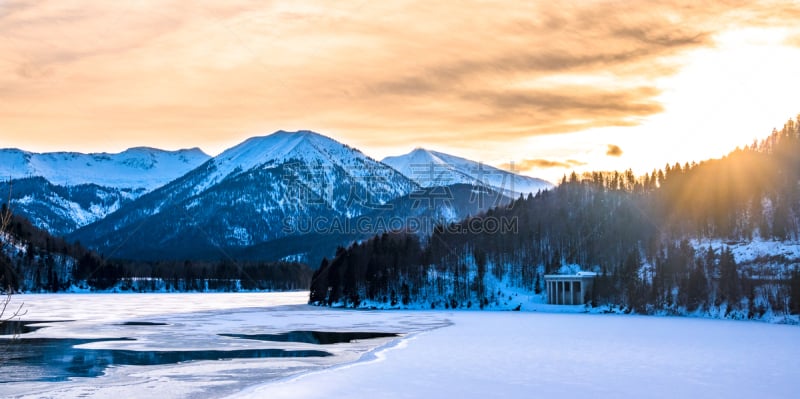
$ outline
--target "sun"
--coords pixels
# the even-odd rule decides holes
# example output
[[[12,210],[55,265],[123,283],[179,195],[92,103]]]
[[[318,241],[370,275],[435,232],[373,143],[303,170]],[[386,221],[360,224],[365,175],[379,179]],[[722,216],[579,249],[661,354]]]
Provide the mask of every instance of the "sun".
[[[714,35],[712,46],[695,49],[676,56],[672,61],[678,66],[676,74],[661,77],[652,82],[662,92],[655,100],[663,106],[664,112],[643,118],[637,126],[596,128],[574,133],[535,137],[526,141],[525,150],[516,152],[517,159],[548,158],[562,161],[569,158],[578,159],[586,165],[574,167],[578,171],[631,169],[640,174],[678,162],[683,163],[721,157],[738,147],[745,146],[768,135],[773,127],[779,128],[789,119],[800,113],[800,80],[796,77],[800,68],[800,48],[790,41],[799,33],[794,29],[761,27],[757,28],[734,28]],[[528,173],[555,181],[570,171],[563,169],[539,169]],[[609,143],[620,146],[624,153],[617,157],[608,156],[606,150]],[[579,81],[607,82],[605,77],[578,77]]]

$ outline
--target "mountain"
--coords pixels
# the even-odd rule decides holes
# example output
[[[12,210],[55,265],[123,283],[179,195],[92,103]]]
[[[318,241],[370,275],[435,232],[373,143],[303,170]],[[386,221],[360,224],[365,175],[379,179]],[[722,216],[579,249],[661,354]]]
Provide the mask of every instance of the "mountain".
[[[522,193],[535,193],[539,191],[552,188],[553,184],[541,179],[519,175],[477,162],[447,154],[422,148],[417,148],[407,154],[387,157],[381,161],[392,167],[424,187],[445,186],[459,183],[483,186],[502,191],[512,195]]]
[[[206,158],[199,150],[183,150],[172,153],[144,148],[132,149],[119,154],[77,154],[69,153],[35,154],[17,150],[2,150],[3,169],[14,177],[38,174],[42,177],[19,178],[12,181],[12,209],[55,235],[67,235],[111,257],[139,259],[211,259],[230,258],[302,260],[316,266],[323,257],[331,255],[337,246],[368,238],[375,234],[399,229],[408,230],[404,223],[422,223],[411,228],[420,236],[428,235],[434,225],[452,222],[507,202],[519,191],[497,190],[513,178],[515,186],[531,187],[548,182],[516,175],[453,156],[421,150],[408,163],[408,171],[418,163],[434,160],[453,176],[442,185],[420,185],[395,169],[335,140],[310,131],[279,131],[270,135],[251,138],[173,179],[168,170],[179,171]],[[356,224],[370,228],[341,229]],[[9,186],[0,183],[0,190],[7,191]],[[471,173],[481,176],[482,186]]]
[[[211,158],[197,148],[169,151],[143,147],[136,147],[116,154],[104,153],[93,153],[87,154],[72,152],[35,153],[16,149],[0,149],[0,179],[16,179],[40,176],[54,184],[62,186],[73,186],[88,184],[121,189],[129,189],[133,192],[151,191],[183,175]]]
[[[29,219],[37,226],[57,236],[68,234],[81,227],[101,219],[139,196],[181,176],[209,159],[208,155],[196,148],[176,151],[166,151],[138,146],[116,154],[101,153],[87,154],[70,152],[34,153],[16,149],[0,149],[0,193],[10,193],[12,210]]]
[[[62,236],[74,231],[78,228],[96,221],[117,210],[124,204],[133,201],[140,193],[134,190],[100,186],[93,184],[81,184],[74,186],[61,186],[53,184],[43,177],[30,177],[10,181],[0,182],[0,192],[10,196],[12,209],[18,214],[28,219],[39,228],[44,229],[56,236]],[[8,202],[3,198],[2,203]]]
[[[429,236],[437,225],[445,225],[485,211],[493,207],[509,204],[512,199],[496,191],[476,189],[473,185],[456,184],[451,186],[422,188],[404,196],[388,201],[385,209],[377,209],[365,214],[349,218],[341,218],[324,225],[322,229],[313,229],[308,220],[294,220],[293,226],[297,227],[295,233],[276,240],[269,241],[230,252],[231,257],[248,260],[269,259],[279,259],[303,262],[317,268],[324,258],[333,256],[337,247],[350,245],[387,232],[404,231],[423,238]]]
[[[240,248],[281,238],[292,233],[292,226],[285,226],[287,220],[330,221],[336,219],[354,217],[379,209],[390,200],[407,195],[420,187],[398,172],[350,147],[311,131],[286,132],[279,131],[270,135],[252,138],[228,150],[181,177],[127,204],[102,220],[80,229],[70,236],[110,256],[157,259],[226,257],[231,249]]]

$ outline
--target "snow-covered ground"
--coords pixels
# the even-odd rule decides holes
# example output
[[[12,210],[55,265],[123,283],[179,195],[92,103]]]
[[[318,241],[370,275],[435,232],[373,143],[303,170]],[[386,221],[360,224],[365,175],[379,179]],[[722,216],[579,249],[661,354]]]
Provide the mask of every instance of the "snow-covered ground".
[[[797,397],[796,383],[800,377],[800,331],[795,327],[746,322],[637,316],[552,314],[464,311],[448,314],[453,326],[416,335],[378,354],[375,360],[301,376],[287,381],[262,386],[237,394],[236,398],[409,398],[419,397],[442,398],[621,398],[630,397],[669,398],[701,397],[706,398],[762,398]]]
[[[691,244],[698,250],[703,250],[711,247],[715,252],[719,252],[722,247],[729,247],[735,259],[738,264],[752,262],[760,258],[782,257],[791,262],[796,262],[800,257],[800,242],[790,241],[782,241],[766,240],[759,238],[740,242],[728,242],[723,240],[717,239],[691,240]]]
[[[800,328],[762,323],[665,317],[527,312],[435,311],[359,311],[303,306],[308,293],[250,293],[246,294],[92,294],[20,295],[13,299],[26,301],[27,320],[72,320],[30,333],[30,337],[132,337],[137,341],[95,342],[90,347],[142,350],[273,348],[286,349],[319,349],[334,353],[334,357],[200,361],[158,366],[124,366],[108,368],[107,374],[96,378],[77,378],[64,382],[35,382],[0,384],[0,397],[162,397],[309,398],[323,397],[376,398],[457,397],[461,398],[514,397],[796,397],[796,382],[800,377]],[[298,330],[404,332],[404,336],[330,345],[234,340],[216,335],[220,333],[250,334],[284,332]],[[120,326],[123,321],[161,322],[167,326]]]

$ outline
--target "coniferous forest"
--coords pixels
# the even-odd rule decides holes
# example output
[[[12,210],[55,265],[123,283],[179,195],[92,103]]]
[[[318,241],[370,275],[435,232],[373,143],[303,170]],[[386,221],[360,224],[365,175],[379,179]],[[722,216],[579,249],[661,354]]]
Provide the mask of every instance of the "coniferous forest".
[[[572,268],[597,272],[590,305],[640,313],[670,313],[715,312],[722,317],[760,318],[767,313],[800,313],[800,273],[793,257],[779,252],[737,264],[732,247],[749,242],[796,242],[800,236],[800,116],[763,140],[734,151],[723,158],[699,163],[669,165],[639,177],[630,171],[565,176],[558,188],[516,199],[513,203],[455,223],[438,227],[431,236],[421,238],[401,232],[384,234],[339,250],[331,260],[325,259],[312,278],[310,304],[345,306],[428,306],[432,308],[480,308],[505,301],[497,287],[505,286],[539,294],[544,289],[543,276]]]
[[[83,290],[110,290],[127,292],[220,291],[228,292],[235,291],[263,290],[278,291],[307,289],[312,271],[307,265],[293,262],[221,261],[148,261],[109,260],[85,248],[79,243],[70,243],[34,226],[25,218],[10,213],[4,204],[0,214],[8,216],[8,222],[2,237],[2,250],[0,254],[0,284],[6,292],[53,292]]]

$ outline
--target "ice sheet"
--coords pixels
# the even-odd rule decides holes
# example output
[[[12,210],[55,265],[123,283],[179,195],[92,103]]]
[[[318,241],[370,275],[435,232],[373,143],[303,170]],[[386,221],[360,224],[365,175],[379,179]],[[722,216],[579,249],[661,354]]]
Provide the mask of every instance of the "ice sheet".
[[[796,381],[800,380],[800,327],[751,322],[672,317],[484,311],[358,311],[304,306],[308,293],[245,294],[109,294],[23,295],[14,300],[25,300],[29,319],[75,319],[29,333],[39,337],[135,337],[136,341],[94,343],[87,346],[147,350],[222,348],[315,348],[313,344],[240,340],[216,335],[220,333],[253,334],[306,330],[405,332],[403,339],[389,338],[324,346],[336,356],[323,358],[204,361],[161,366],[128,366],[111,368],[105,376],[54,383],[1,384],[2,397],[87,397],[91,398],[152,397],[317,398],[392,398],[443,397],[474,398],[586,397],[601,398],[634,397],[670,398],[675,397],[796,397]],[[167,326],[121,326],[124,321],[163,323]]]
[[[398,338],[382,338],[327,345],[316,345],[307,343],[259,341],[226,337],[218,334],[271,334],[292,331],[360,331],[393,332],[407,334],[447,325],[447,321],[437,314],[419,315],[412,312],[372,312],[318,308],[305,305],[309,293],[177,294],[55,294],[14,296],[15,303],[24,302],[24,307],[28,312],[22,320],[74,320],[67,322],[49,323],[48,327],[26,334],[25,338],[135,338],[127,341],[107,341],[84,344],[81,348],[134,350],[142,351],[272,349],[297,350],[322,350],[335,355],[330,357],[240,359],[217,361],[201,361],[153,366],[120,366],[107,369],[105,375],[95,378],[75,378],[66,382],[32,382],[0,384],[0,397],[18,397],[25,398],[52,397],[67,398],[74,397],[109,398],[154,396],[159,398],[218,397],[237,392],[247,387],[305,372],[357,361],[374,349],[392,342]]]

